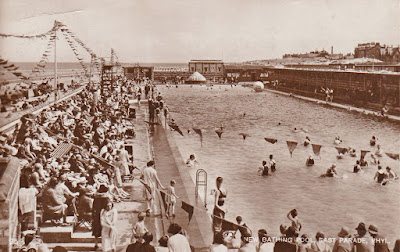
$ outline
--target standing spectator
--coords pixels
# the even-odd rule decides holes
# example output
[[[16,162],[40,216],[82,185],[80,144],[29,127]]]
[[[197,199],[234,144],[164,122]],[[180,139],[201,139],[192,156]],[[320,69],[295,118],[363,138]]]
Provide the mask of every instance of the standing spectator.
[[[117,229],[116,230],[117,216],[118,214],[116,208],[115,209],[111,200],[108,200],[104,209],[101,210],[100,217],[102,228],[101,234],[102,238],[102,250],[105,252],[112,251],[116,251],[116,247]]]
[[[168,207],[166,215],[167,215],[167,218],[171,218],[169,217],[175,218],[175,211],[176,199],[179,198],[175,193],[175,184],[176,184],[175,180],[171,180],[170,183],[170,185],[167,190],[167,197]]]
[[[101,211],[105,206],[105,205],[109,198],[109,197],[108,193],[107,195],[108,189],[105,185],[101,185],[97,193],[95,196],[93,204],[92,219],[92,234],[95,238],[95,249],[99,248],[98,247],[98,238],[101,237],[102,225],[101,227],[100,215]]]
[[[366,237],[367,233],[366,225],[362,222],[361,221],[356,229],[357,231],[357,235],[355,236],[354,249],[355,252],[371,252],[374,250],[373,247],[373,240],[369,238],[371,237]]]
[[[143,237],[144,241],[144,243],[139,247],[139,251],[142,252],[156,252],[156,251],[155,247],[150,244],[151,241],[152,243],[153,237],[152,233],[148,232],[146,232]]]
[[[368,228],[368,231],[374,240],[374,252],[389,252],[388,243],[387,245],[386,239],[382,235],[378,234],[378,228],[374,225],[371,224]]]
[[[222,219],[224,219],[225,218],[226,210],[224,206],[226,197],[227,197],[227,192],[222,186],[223,178],[219,176],[216,180],[216,185],[217,189],[215,191],[214,189],[215,198],[213,214],[214,217],[213,220],[214,242],[215,240],[215,236],[217,233],[222,231]]]
[[[344,228],[343,226],[338,234],[339,239],[338,240],[337,238],[332,251],[335,252],[351,252],[353,247],[351,242],[350,241],[351,236],[349,228],[344,226]]]
[[[312,249],[317,252],[330,252],[332,251],[329,245],[324,241],[325,237],[325,235],[321,232],[317,232],[315,237],[316,239],[316,241],[311,244],[311,249]]]
[[[169,227],[167,232],[171,235],[168,240],[168,246],[169,252],[190,252],[191,250],[187,237],[181,234],[180,233],[182,229],[181,228],[178,224],[174,223],[172,223]]]
[[[141,243],[143,242],[143,238],[144,234],[148,232],[148,230],[146,227],[144,222],[146,214],[142,212],[138,214],[138,220],[136,224],[134,225],[133,229],[133,233],[132,240],[136,240],[135,239]]]
[[[165,187],[163,187],[158,177],[157,172],[154,167],[154,161],[148,161],[147,166],[143,171],[145,185],[146,184],[149,186],[150,190],[145,190],[146,194],[147,204],[147,210],[146,212],[148,217],[150,215],[152,206],[153,206],[154,198],[156,194],[156,189],[158,184],[161,188],[165,190]]]

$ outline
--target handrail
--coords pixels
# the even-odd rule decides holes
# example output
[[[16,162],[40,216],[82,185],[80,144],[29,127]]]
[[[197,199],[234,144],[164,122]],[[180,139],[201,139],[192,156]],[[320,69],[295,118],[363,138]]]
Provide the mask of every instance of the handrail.
[[[204,200],[205,208],[207,208],[207,172],[203,169],[198,169],[196,172],[196,184],[195,193],[196,199],[199,195],[199,194],[198,190],[200,186],[205,186],[204,193]],[[201,175],[203,175],[203,180],[201,180]]]

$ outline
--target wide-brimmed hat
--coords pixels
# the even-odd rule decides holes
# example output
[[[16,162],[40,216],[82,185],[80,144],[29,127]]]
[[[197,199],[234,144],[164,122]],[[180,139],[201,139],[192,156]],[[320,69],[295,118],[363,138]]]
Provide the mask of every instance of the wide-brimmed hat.
[[[338,237],[343,237],[341,238],[345,237],[348,237],[350,235],[350,231],[348,227],[344,226],[343,226],[338,234]]]
[[[369,233],[373,234],[377,234],[378,232],[378,228],[376,226],[371,224],[368,229]]]
[[[365,223],[361,222],[358,224],[358,228],[357,226],[356,230],[363,231],[367,231]]]

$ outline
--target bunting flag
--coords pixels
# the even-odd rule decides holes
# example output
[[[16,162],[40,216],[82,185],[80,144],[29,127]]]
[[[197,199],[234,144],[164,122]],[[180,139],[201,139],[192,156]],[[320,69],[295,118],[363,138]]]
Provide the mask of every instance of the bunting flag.
[[[287,141],[286,140],[288,148],[291,156],[292,158],[292,154],[293,152],[296,148],[298,143],[297,142]]]
[[[182,204],[181,208],[190,215],[188,216],[189,220],[189,224],[193,216],[194,212],[194,206],[191,205],[183,201],[182,200]]]
[[[312,148],[315,155],[318,156],[320,155],[320,151],[322,146],[321,145],[313,144],[312,143]]]
[[[221,139],[223,132],[223,130],[219,129],[214,131],[217,133],[217,134],[219,138],[220,139]]]
[[[266,141],[272,144],[275,144],[278,140],[277,139],[269,138],[264,138],[265,140]]]
[[[348,149],[346,148],[339,147],[335,147],[337,150],[339,154],[344,154],[348,152]]]
[[[64,26],[61,22],[55,21],[53,27],[48,31],[44,33],[35,35],[20,35],[6,34],[0,33],[0,37],[7,38],[7,37],[22,38],[32,39],[35,38],[44,38],[51,34],[55,31],[56,31],[61,28],[60,27]]]
[[[390,153],[386,152],[385,154],[389,157],[395,160],[399,160],[399,156],[400,156],[399,154]]]
[[[250,135],[246,133],[239,133],[239,136],[240,134],[243,138],[243,141],[245,141],[245,139]]]
[[[361,158],[364,158],[367,153],[371,151],[367,150],[361,150]]]
[[[197,128],[193,128],[193,129],[195,132],[196,133],[200,136],[201,146],[202,144],[203,138],[201,129]]]
[[[163,204],[165,211],[167,211],[168,207],[167,203],[166,202],[166,193],[162,191],[160,191],[160,193]]]

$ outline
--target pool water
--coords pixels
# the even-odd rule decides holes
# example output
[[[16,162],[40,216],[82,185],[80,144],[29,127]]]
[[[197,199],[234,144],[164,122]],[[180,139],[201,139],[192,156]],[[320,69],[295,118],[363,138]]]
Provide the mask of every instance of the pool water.
[[[256,93],[245,87],[216,86],[212,88],[204,86],[179,86],[179,88],[157,87],[163,96],[172,116],[185,133],[184,138],[174,131],[174,138],[183,157],[187,158],[194,152],[200,163],[198,167],[207,170],[209,190],[215,187],[215,179],[219,176],[224,177],[224,187],[229,191],[226,203],[228,208],[227,219],[233,221],[237,215],[241,215],[245,223],[255,232],[262,227],[270,234],[279,236],[279,224],[290,225],[286,215],[291,209],[296,208],[303,227],[302,232],[314,238],[316,231],[323,231],[327,237],[336,237],[342,226],[347,226],[356,233],[355,228],[361,220],[368,225],[375,224],[383,235],[389,239],[392,248],[395,240],[400,238],[400,184],[399,180],[390,183],[386,186],[381,186],[372,180],[377,166],[370,166],[361,174],[352,173],[356,159],[346,154],[342,160],[336,160],[337,152],[333,143],[335,136],[339,136],[345,141],[339,146],[355,148],[359,156],[361,148],[375,152],[375,148],[369,145],[370,138],[375,134],[384,151],[400,153],[400,124],[372,118],[361,114],[332,108],[294,98],[267,92]],[[268,160],[269,154],[273,154],[277,164],[277,171],[271,176],[265,178],[258,175],[257,171],[263,160]],[[312,147],[302,145],[306,136],[310,136],[312,143],[323,145],[320,157],[315,157],[315,165],[311,167],[304,165],[308,155],[312,154]],[[385,156],[379,159],[384,167],[389,166],[400,176],[400,162]],[[338,172],[341,178],[319,178],[332,163],[336,163]],[[286,144],[286,140],[299,142],[291,157]],[[186,132],[193,127],[203,129],[203,146],[201,146],[199,137],[193,130]],[[225,126],[221,141],[214,130],[221,125]],[[265,141],[264,137],[277,138],[278,142],[274,145]],[[213,199],[210,195],[206,201],[212,209]],[[293,132],[294,127],[303,129],[308,132]],[[249,135],[244,141],[240,133],[245,133]],[[196,168],[188,168],[194,177]]]

